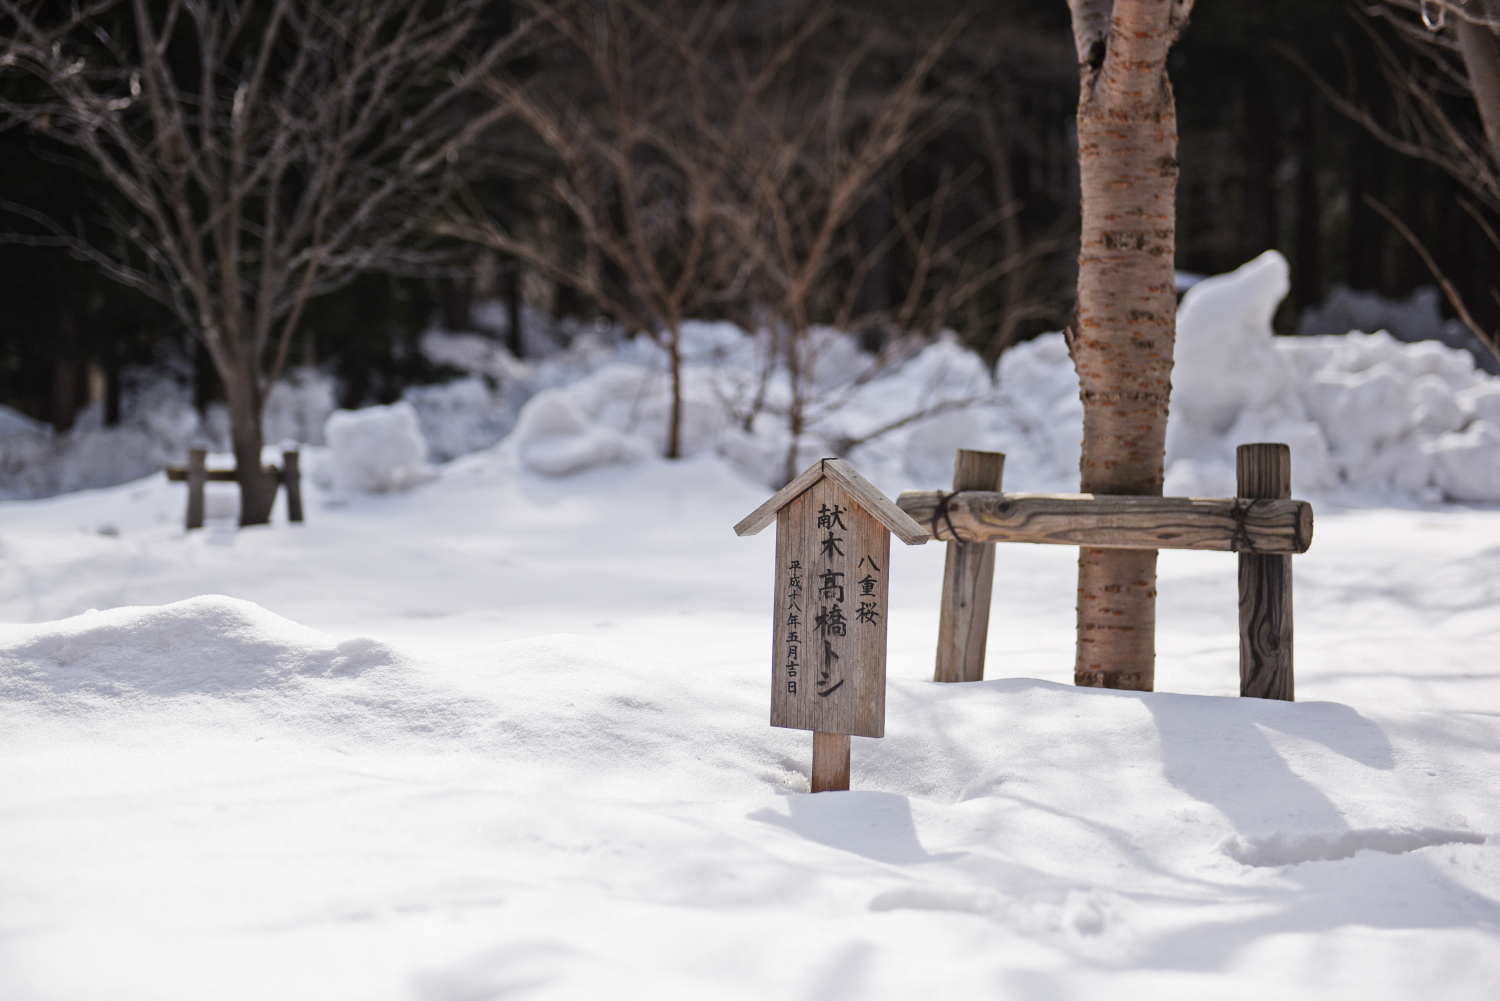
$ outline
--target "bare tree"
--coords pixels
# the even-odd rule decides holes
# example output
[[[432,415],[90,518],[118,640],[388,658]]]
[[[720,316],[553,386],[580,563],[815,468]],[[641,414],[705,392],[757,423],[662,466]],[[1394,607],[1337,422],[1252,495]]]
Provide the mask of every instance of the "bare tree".
[[[1058,248],[1053,240],[1024,241],[1013,223],[1017,205],[1007,196],[986,212],[954,212],[972,192],[982,164],[944,164],[934,186],[912,205],[904,199],[903,172],[934,137],[972,110],[974,86],[987,66],[950,76],[938,72],[939,63],[969,22],[960,15],[925,43],[867,27],[822,76],[783,74],[746,110],[746,151],[730,159],[740,166],[729,205],[731,235],[750,269],[741,322],[766,337],[765,363],[741,418],[747,429],[763,409],[786,419],[789,441],[781,478],[789,481],[798,471],[800,445],[810,429],[843,408],[869,382],[918,349],[989,286]],[[813,335],[818,326],[856,334],[874,332],[864,342],[880,345],[874,356],[830,386],[813,377],[832,338]],[[865,433],[837,435],[831,444],[841,451],[932,414],[979,403],[977,399],[939,401]],[[862,293],[876,268],[904,293],[886,308],[873,308]],[[870,64],[899,61],[907,64],[885,88],[857,87],[857,78]],[[858,218],[871,204],[884,200],[890,230],[870,234]],[[767,390],[773,377],[784,379],[783,403],[768,402]],[[997,227],[1010,239],[994,239]]]
[[[730,403],[747,428],[762,411],[785,418],[790,434],[784,477],[794,476],[799,444],[810,426],[834,412],[892,362],[908,354],[987,284],[1055,247],[1017,242],[1015,252],[981,259],[970,251],[1015,209],[1010,202],[953,230],[951,209],[970,188],[980,165],[945,171],[934,188],[908,206],[893,179],[934,134],[965,111],[977,72],[942,79],[933,71],[967,22],[956,18],[935,38],[918,43],[877,26],[837,24],[828,5],[781,5],[772,20],[765,7],[690,0],[534,1],[530,8],[556,41],[541,70],[525,78],[497,73],[486,86],[547,153],[547,187],[572,220],[577,240],[546,239],[498,221],[472,199],[439,225],[439,232],[485,243],[584,293],[607,312],[662,344],[671,370],[673,403],[664,450],[676,456],[682,392],[680,323],[691,316],[728,316],[765,341],[759,377]],[[896,333],[875,358],[831,387],[808,378],[829,338],[809,336],[819,326],[857,333],[870,328]],[[903,301],[874,310],[859,295],[873,268],[900,258]],[[876,199],[889,199],[890,226],[871,235],[856,217]],[[892,64],[904,67],[887,86],[870,86]],[[778,379],[789,389],[786,400],[770,400],[766,391]]]
[[[998,224],[1001,258],[1017,263],[1003,275],[1001,305],[990,326],[994,331],[984,349],[985,358],[992,364],[1019,339],[1023,324],[1041,320],[1064,328],[1071,320],[1059,303],[1067,301],[1057,281],[1041,266],[1047,257],[1072,245],[1076,239],[1065,213],[1041,236],[1027,239],[1020,222],[1021,205],[1015,193],[1010,144],[1025,134],[1011,122],[1003,131],[998,124],[994,105],[978,109],[976,115],[980,142],[990,166],[994,205],[1002,207]],[[980,323],[971,321],[971,326],[980,327]]]
[[[453,184],[460,153],[507,110],[460,106],[476,80],[514,51],[526,27],[499,31],[485,0],[447,0],[421,5],[394,0],[278,0],[257,5],[218,0],[101,0],[68,6],[30,0],[0,0],[0,73],[28,76],[41,87],[34,100],[0,95],[0,115],[76,152],[117,194],[101,229],[47,218],[24,206],[4,205],[40,226],[45,236],[168,306],[204,344],[226,388],[244,525],[267,522],[277,486],[261,467],[263,404],[285,361],[294,331],[308,298],[341,287],[363,270],[410,268],[433,259],[412,244]]]
[[[482,81],[495,106],[522,123],[551,160],[539,169],[551,173],[542,185],[573,220],[577,244],[502,224],[471,197],[435,226],[439,233],[475,241],[520,259],[545,276],[578,290],[623,324],[658,341],[668,355],[672,400],[663,453],[673,459],[681,454],[682,385],[681,324],[721,300],[733,278],[724,278],[724,199],[739,116],[733,103],[751,100],[750,94],[727,95],[710,60],[727,34],[734,6],[702,0],[599,0],[521,1],[547,34],[549,66],[524,78],[499,70]]]
[[[938,244],[945,203],[957,185],[948,175],[935,194],[913,210],[894,204],[894,227],[871,246],[862,242],[853,218],[879,192],[878,185],[937,124],[957,110],[949,95],[946,109],[924,88],[937,62],[963,25],[957,20],[921,51],[892,88],[855,100],[851,85],[879,39],[869,32],[840,59],[827,79],[800,80],[791,74],[778,74],[766,97],[747,108],[746,149],[732,159],[736,165],[732,232],[739,251],[751,266],[745,324],[765,330],[769,336],[768,365],[745,420],[748,424],[765,404],[766,382],[781,362],[790,394],[784,410],[790,439],[783,477],[788,481],[797,474],[798,446],[807,428],[820,417],[839,408],[846,396],[910,346],[897,341],[887,343],[879,358],[832,397],[819,394],[811,376],[827,340],[808,336],[817,323],[847,332],[878,324],[903,332],[947,312],[928,295],[928,277],[958,253],[958,247]],[[905,300],[887,315],[855,314],[867,272],[900,243],[912,251],[916,262]]]
[[[1375,50],[1394,99],[1394,115],[1387,121],[1354,98],[1330,85],[1295,51],[1283,46],[1279,51],[1308,75],[1331,104],[1392,149],[1440,168],[1469,190],[1476,200],[1459,202],[1498,251],[1500,237],[1486,215],[1500,214],[1500,0],[1389,0],[1366,9],[1367,14],[1389,21],[1408,45],[1402,54],[1362,17],[1358,17]],[[1431,252],[1393,211],[1367,194],[1364,200],[1392,224],[1424,262],[1463,323],[1490,352],[1500,359],[1500,331],[1486,330],[1476,320],[1456,285],[1444,274]],[[1500,287],[1491,286],[1490,294],[1500,303]],[[1463,106],[1471,102],[1474,115],[1464,114]]]
[[[1177,161],[1176,114],[1165,58],[1191,11],[1192,0],[1069,0],[1081,82],[1077,117],[1082,211],[1076,322],[1067,339],[1080,380],[1084,419],[1080,490],[1092,493],[1157,496],[1161,493],[1176,314],[1174,271]],[[1080,549],[1075,684],[1150,691],[1154,686],[1156,551]]]

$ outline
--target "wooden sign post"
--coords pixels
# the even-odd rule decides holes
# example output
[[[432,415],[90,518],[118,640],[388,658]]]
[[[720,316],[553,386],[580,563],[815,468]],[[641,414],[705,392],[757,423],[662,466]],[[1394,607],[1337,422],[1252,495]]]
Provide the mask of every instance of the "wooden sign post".
[[[814,731],[812,792],[849,789],[849,735],[883,737],[890,533],[912,546],[927,542],[927,532],[841,459],[821,459],[734,527],[738,536],[754,535],[775,520],[777,524],[771,725]]]

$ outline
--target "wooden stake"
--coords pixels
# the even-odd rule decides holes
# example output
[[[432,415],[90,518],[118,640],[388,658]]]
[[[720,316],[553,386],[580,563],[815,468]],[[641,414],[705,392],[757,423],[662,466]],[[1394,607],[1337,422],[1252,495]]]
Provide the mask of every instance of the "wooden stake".
[[[1292,556],[1240,553],[1239,562],[1240,663],[1241,696],[1294,701]],[[1286,444],[1265,443],[1240,445],[1237,450],[1238,497],[1282,500],[1290,497],[1290,453]]]
[[[995,543],[950,541],[947,546],[934,681],[940,682],[983,681],[994,571]],[[956,457],[953,484],[953,491],[1001,491],[1005,456],[999,453],[959,449]]]
[[[205,484],[207,480],[206,459],[206,449],[194,448],[189,451],[186,479],[188,484],[188,497],[186,515],[186,530],[203,529],[205,513]]]
[[[826,733],[814,730],[811,787],[813,793],[828,791],[847,791],[850,787],[850,736],[846,734]]]
[[[298,450],[283,450],[282,478],[287,491],[287,509],[289,522],[300,523],[304,521],[302,502],[300,491],[300,455]]]

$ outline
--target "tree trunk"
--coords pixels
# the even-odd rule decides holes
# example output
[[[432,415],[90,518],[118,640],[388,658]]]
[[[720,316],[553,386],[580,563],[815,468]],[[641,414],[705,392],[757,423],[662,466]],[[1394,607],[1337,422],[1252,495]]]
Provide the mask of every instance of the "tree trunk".
[[[1455,31],[1491,155],[1500,165],[1500,40],[1491,28],[1456,17]],[[1482,15],[1493,17],[1500,14],[1493,0],[1487,0],[1479,5]]]
[[[244,526],[265,524],[269,522],[278,486],[277,480],[267,474],[262,463],[263,435],[261,418],[263,409],[258,386],[243,384],[257,378],[257,373],[235,373],[225,380],[228,402],[231,441],[236,463],[236,473],[241,499],[239,525]]]
[[[1177,138],[1174,100],[1166,71],[1166,56],[1191,7],[1191,0],[1070,0],[1081,75],[1078,130],[1082,215],[1076,326],[1069,341],[1085,407],[1080,490],[1104,494],[1160,495],[1175,326],[1175,201]],[[1155,551],[1080,549],[1075,684],[1151,691],[1154,683]]]
[[[669,326],[667,348],[669,358],[671,385],[671,401],[666,434],[665,457],[671,459],[681,458],[681,429],[683,409],[680,326],[679,321],[673,320]]]

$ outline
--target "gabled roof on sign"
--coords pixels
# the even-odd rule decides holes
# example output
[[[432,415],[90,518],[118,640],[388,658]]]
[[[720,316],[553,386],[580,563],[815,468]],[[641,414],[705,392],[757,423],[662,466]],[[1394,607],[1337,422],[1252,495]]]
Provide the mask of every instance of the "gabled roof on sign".
[[[884,526],[909,546],[923,544],[931,538],[929,532],[886,497],[846,462],[837,458],[824,458],[813,464],[734,527],[736,534],[742,536],[757,534],[774,520],[780,509],[824,478],[832,479]]]

